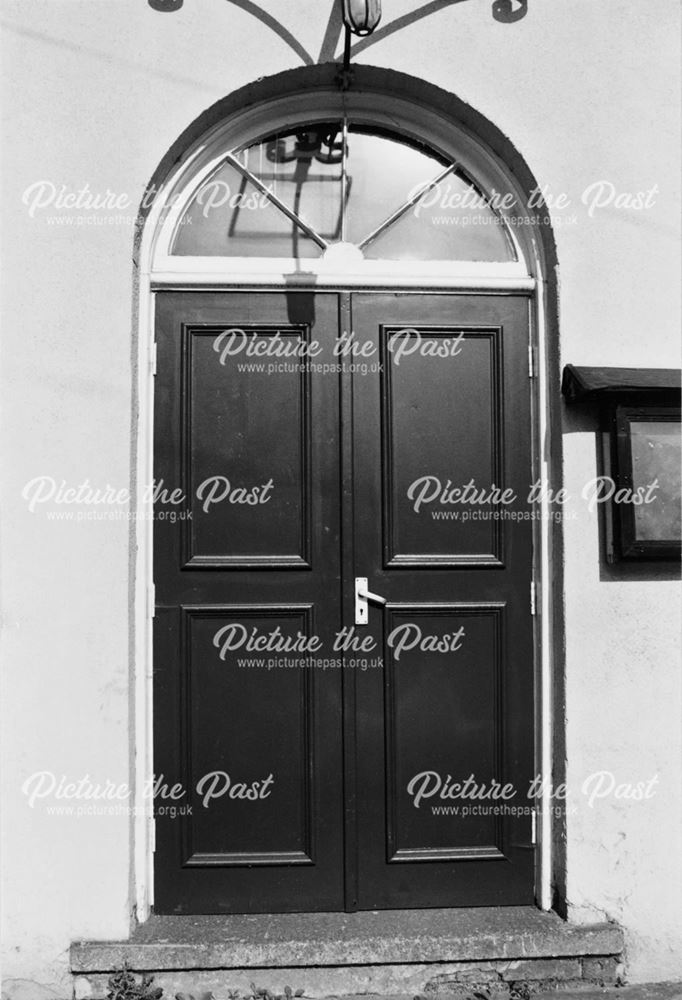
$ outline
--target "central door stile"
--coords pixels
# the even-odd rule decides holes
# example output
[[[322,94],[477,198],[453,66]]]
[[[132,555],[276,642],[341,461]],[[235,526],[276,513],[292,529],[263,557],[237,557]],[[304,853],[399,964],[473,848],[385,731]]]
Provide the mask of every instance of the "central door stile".
[[[354,461],[353,379],[350,364],[343,364],[342,358],[339,389],[341,470],[340,477],[342,495],[340,524],[341,532],[342,614],[343,625],[351,625],[354,619],[355,532],[354,527],[356,512],[354,504]],[[342,669],[344,789],[344,887],[346,912],[355,912],[358,907],[358,872],[359,868],[357,819],[358,809],[356,772],[357,774],[357,688],[355,671],[348,666],[349,655],[344,652]],[[339,295],[339,335],[352,335],[351,293],[345,292]]]

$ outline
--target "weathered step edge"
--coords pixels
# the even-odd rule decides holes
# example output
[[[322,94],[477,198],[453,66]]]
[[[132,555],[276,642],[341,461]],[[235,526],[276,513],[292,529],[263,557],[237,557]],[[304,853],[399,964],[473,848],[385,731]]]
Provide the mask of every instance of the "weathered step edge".
[[[275,940],[228,937],[219,942],[76,942],[71,947],[71,968],[73,973],[107,972],[120,967],[126,961],[134,969],[155,971],[265,968],[269,969],[332,966],[439,963],[595,956],[618,956],[624,951],[623,931],[615,924],[576,926],[553,921],[541,931],[515,933],[512,925],[504,932],[446,935],[423,937],[392,935],[377,937],[347,937],[342,940]]]

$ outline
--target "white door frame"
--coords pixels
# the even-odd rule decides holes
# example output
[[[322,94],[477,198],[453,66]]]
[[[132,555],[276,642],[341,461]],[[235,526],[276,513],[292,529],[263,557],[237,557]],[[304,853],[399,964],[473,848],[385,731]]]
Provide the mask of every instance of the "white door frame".
[[[134,560],[134,742],[133,899],[137,921],[147,920],[153,901],[154,869],[154,825],[146,792],[153,776],[153,504],[141,488],[153,481],[153,432],[155,356],[154,292],[167,289],[324,289],[380,288],[429,291],[452,290],[475,293],[520,291],[529,294],[530,358],[535,360],[532,385],[534,478],[549,483],[549,410],[547,376],[547,285],[540,239],[532,224],[515,230],[510,223],[519,260],[508,264],[447,263],[396,267],[395,262],[342,266],[317,265],[313,278],[308,260],[305,274],[297,271],[295,262],[277,260],[173,257],[168,250],[176,222],[198,186],[230,148],[265,135],[285,123],[290,126],[313,118],[338,117],[341,99],[346,113],[376,124],[386,124],[427,141],[457,159],[485,190],[512,190],[522,206],[524,196],[513,175],[477,138],[440,114],[408,102],[366,92],[353,95],[331,90],[283,97],[239,113],[212,129],[188,149],[158,190],[144,225],[138,256],[137,392],[136,449],[133,489],[135,511],[131,519]],[[551,585],[550,503],[543,498],[534,527],[534,568],[537,593],[535,628],[536,652],[536,771],[551,778],[553,734],[552,704],[553,632]],[[552,909],[552,798],[546,791],[538,800],[536,898],[541,909]]]

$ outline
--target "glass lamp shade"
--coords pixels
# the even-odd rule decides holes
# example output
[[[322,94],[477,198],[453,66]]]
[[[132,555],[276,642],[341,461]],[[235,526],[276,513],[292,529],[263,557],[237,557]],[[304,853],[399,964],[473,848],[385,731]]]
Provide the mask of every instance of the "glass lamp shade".
[[[153,9],[160,12],[171,12],[179,10],[183,6],[184,0],[148,0],[149,6]]]
[[[381,16],[381,0],[343,0],[343,17],[345,25],[355,34],[362,36],[371,34],[380,22]]]

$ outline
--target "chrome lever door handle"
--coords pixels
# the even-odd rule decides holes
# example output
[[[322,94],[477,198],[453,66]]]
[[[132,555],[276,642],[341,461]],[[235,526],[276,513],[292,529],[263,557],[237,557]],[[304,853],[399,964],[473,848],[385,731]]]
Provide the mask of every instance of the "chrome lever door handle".
[[[368,602],[372,601],[381,605],[386,605],[386,599],[368,590],[368,578],[356,577],[355,582],[355,625],[366,625],[368,622]]]

